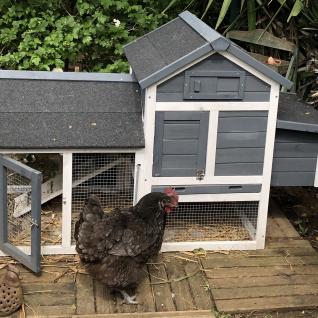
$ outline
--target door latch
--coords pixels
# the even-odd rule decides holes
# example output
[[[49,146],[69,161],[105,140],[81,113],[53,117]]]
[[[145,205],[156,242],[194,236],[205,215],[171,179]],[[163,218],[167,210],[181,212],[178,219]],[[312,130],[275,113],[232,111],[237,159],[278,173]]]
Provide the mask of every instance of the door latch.
[[[203,169],[198,169],[196,172],[196,179],[199,180],[203,180],[205,175],[205,170]]]
[[[33,218],[32,217],[29,221],[31,226],[32,228],[32,226],[39,227],[39,225],[37,221],[38,220],[36,220]]]

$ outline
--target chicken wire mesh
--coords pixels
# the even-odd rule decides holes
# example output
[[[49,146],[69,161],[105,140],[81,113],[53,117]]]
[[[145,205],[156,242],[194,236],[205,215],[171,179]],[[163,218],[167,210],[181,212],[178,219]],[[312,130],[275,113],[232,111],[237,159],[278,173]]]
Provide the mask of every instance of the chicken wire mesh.
[[[41,209],[41,245],[54,245],[61,244],[62,236],[62,200],[61,196],[62,192],[62,155],[58,154],[33,154],[26,153],[22,154],[9,154],[10,157],[25,164],[30,167],[43,173],[43,181],[41,189],[41,200],[42,204]],[[15,245],[26,246],[30,246],[31,242],[31,182],[17,173],[8,169],[7,176],[7,189],[8,219],[8,230],[9,242]]]
[[[9,169],[7,169],[7,203],[8,223],[7,227],[8,231],[8,242],[16,246],[31,246],[31,213],[26,213],[18,216],[26,207],[31,205],[31,181],[28,179]]]
[[[164,242],[206,241],[216,241],[221,240],[227,241],[250,240],[255,239],[259,202],[255,201],[246,201],[242,202],[212,202],[180,203],[177,209],[173,212],[168,214],[164,238]]]
[[[134,154],[110,153],[78,154],[73,154],[73,175],[72,180],[73,184],[72,199],[72,229],[74,232],[74,225],[83,207],[85,200],[91,193],[98,197],[105,212],[111,211],[113,209],[119,207],[128,207],[133,205],[134,187],[134,164],[135,158]],[[74,238],[72,234],[73,240],[74,244]]]

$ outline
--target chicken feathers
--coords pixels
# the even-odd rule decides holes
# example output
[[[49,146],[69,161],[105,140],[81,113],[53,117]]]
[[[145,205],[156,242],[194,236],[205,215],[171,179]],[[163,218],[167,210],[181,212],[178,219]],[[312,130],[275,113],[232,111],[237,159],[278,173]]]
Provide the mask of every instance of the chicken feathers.
[[[109,213],[104,213],[97,197],[92,195],[87,199],[78,221],[75,226],[76,249],[82,262],[86,265],[87,270],[98,280],[112,288],[124,289],[136,287],[139,280],[142,268],[149,258],[157,254],[161,247],[164,232],[166,216],[165,210],[170,210],[178,204],[178,196],[174,190],[167,193],[154,192],[146,195],[134,207],[119,209],[115,209]]]

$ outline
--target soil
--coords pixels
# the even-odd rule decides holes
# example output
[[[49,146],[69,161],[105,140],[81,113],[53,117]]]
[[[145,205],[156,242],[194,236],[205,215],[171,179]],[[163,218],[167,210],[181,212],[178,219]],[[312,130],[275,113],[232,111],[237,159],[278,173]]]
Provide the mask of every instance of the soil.
[[[310,187],[276,187],[271,189],[271,198],[277,202],[280,208],[285,214],[290,221],[301,236],[309,241],[314,248],[318,251],[318,188]]]

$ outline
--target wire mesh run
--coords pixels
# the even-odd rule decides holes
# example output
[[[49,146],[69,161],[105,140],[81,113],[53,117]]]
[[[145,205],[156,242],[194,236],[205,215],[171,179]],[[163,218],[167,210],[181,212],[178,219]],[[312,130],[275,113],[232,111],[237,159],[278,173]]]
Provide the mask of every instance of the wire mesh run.
[[[25,207],[31,205],[31,181],[24,177],[9,169],[7,169],[7,200],[8,222],[8,242],[16,246],[31,246],[31,213],[25,213],[19,217],[17,217],[21,211],[25,210]]]
[[[255,201],[245,201],[243,202],[210,202],[188,203],[180,203],[178,208],[175,211],[168,215],[167,220],[164,241],[167,242],[206,241],[228,241],[251,240],[255,239],[258,212],[259,202]]]
[[[74,225],[84,204],[85,200],[90,194],[94,194],[100,199],[103,209],[107,212],[118,207],[128,207],[133,205],[134,185],[134,164],[135,158],[134,154],[109,153],[107,154],[95,153],[93,154],[73,154],[73,176],[72,180],[73,184],[72,201],[72,228],[74,231]]]
[[[61,244],[62,238],[62,173],[62,155],[58,154],[33,154],[26,153],[22,154],[10,154],[9,156],[14,159],[21,162],[30,167],[43,173],[43,182],[41,188],[41,245],[56,245]],[[8,170],[7,182],[8,194],[7,200],[8,202],[8,232],[9,240],[13,245],[30,246],[31,236],[31,181],[12,171]]]

